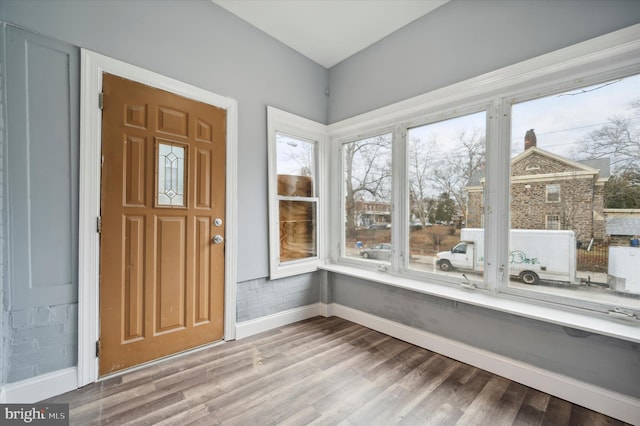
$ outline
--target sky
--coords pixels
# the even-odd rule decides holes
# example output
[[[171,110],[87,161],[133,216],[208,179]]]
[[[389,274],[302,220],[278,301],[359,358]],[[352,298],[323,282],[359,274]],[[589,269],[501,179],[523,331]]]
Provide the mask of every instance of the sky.
[[[628,107],[631,102],[640,98],[640,75],[634,76],[542,98],[516,104],[512,107],[512,157],[523,151],[524,143],[524,136],[526,131],[533,128],[537,137],[537,146],[557,154],[573,158],[580,152],[581,141],[591,132],[607,124],[609,118],[617,114],[631,115],[632,111]],[[640,116],[636,116],[636,122],[640,128]]]
[[[640,97],[640,75],[626,78],[514,104],[512,110],[511,157],[516,156],[524,150],[524,136],[527,130],[534,129],[537,137],[537,147],[574,159],[580,151],[580,142],[592,131],[606,124],[609,118],[617,114],[631,115],[629,104]],[[425,140],[435,137],[439,152],[446,155],[455,155],[459,145],[459,132],[466,131],[469,135],[475,130],[486,133],[486,113],[480,112],[409,129],[409,138],[419,138]],[[640,128],[640,117],[636,117],[636,122]]]

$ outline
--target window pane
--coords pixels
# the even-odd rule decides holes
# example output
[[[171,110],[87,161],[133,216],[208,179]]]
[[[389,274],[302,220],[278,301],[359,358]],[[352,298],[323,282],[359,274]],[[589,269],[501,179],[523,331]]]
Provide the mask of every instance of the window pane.
[[[281,133],[276,133],[277,157],[278,195],[286,196],[315,197],[315,142],[306,141],[299,138],[292,137]]]
[[[184,187],[185,167],[185,147],[160,143],[158,145],[158,155],[157,198],[157,204],[160,206],[185,206]]]
[[[283,262],[317,256],[316,231],[316,201],[289,201],[279,200],[279,206],[280,228],[280,261]]]
[[[345,174],[344,185],[345,209],[344,213],[345,233],[343,240],[345,249],[343,253],[344,256],[388,261],[391,256],[391,198],[392,134],[385,134],[347,143],[342,148]]]
[[[473,114],[409,129],[407,133],[408,155],[408,174],[410,209],[409,250],[409,267],[416,270],[454,274],[474,272],[481,276],[483,268],[483,216],[486,113],[480,112]],[[468,240],[467,243],[457,244],[462,240]]]
[[[561,296],[636,308],[640,307],[640,275],[638,269],[640,250],[634,243],[640,234],[640,153],[638,142],[640,135],[640,77],[633,76],[512,105],[511,211],[511,273],[510,287],[535,291],[545,298],[554,299]]]

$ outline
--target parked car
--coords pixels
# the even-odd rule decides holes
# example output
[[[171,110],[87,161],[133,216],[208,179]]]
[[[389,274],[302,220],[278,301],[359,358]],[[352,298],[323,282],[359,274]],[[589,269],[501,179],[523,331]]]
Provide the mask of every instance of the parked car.
[[[421,221],[419,220],[413,220],[410,225],[410,229],[414,230],[418,230],[423,229],[423,225]],[[427,221],[424,226],[428,227],[433,225]]]
[[[387,229],[391,227],[391,224],[389,223],[373,223],[368,226],[368,229],[372,230],[379,229]]]
[[[360,251],[360,255],[366,259],[370,259],[368,258],[374,259],[389,260],[391,257],[391,244],[387,243],[381,243],[375,245],[371,247],[365,248]]]

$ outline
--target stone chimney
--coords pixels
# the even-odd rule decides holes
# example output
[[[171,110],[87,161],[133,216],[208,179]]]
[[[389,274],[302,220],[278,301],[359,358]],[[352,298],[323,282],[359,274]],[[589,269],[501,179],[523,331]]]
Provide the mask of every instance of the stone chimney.
[[[532,147],[536,147],[537,143],[537,139],[535,134],[534,129],[531,129],[526,132],[524,140],[524,149],[526,150]]]

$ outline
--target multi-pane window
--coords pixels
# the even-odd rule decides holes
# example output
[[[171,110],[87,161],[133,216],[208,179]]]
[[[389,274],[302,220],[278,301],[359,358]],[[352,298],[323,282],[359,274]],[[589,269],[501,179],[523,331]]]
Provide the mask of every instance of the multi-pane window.
[[[344,204],[343,215],[344,231],[342,237],[343,256],[347,257],[389,262],[392,255],[391,237],[392,217],[392,133],[381,134],[342,143],[342,149]]]
[[[558,215],[547,215],[546,218],[546,224],[545,229],[552,230],[559,230],[560,228],[560,220]]]
[[[466,271],[483,274],[483,231],[483,197],[485,161],[486,115],[485,111],[409,128],[406,134],[407,156],[407,180],[409,205],[408,218],[408,268],[414,270],[456,275]],[[482,241],[469,241],[463,245],[470,250],[456,251],[451,249],[458,241],[478,238]]]
[[[321,146],[325,136],[327,126],[269,107],[268,112],[269,171],[270,253],[270,277],[277,278],[316,270],[322,248],[321,168]]]
[[[586,55],[582,51],[562,52],[571,59],[560,61],[551,55],[464,82],[330,126],[332,138],[332,160],[341,164],[332,168],[331,211],[338,229],[331,231],[330,257],[347,266],[374,267],[389,274],[383,281],[392,284],[394,275],[418,280],[408,285],[421,285],[438,294],[442,283],[509,294],[508,300],[515,296],[584,308],[631,318],[640,317],[640,274],[638,270],[640,223],[640,76],[637,47],[618,50],[605,49]]]
[[[277,168],[277,187],[279,207],[279,230],[280,238],[279,242],[280,262],[284,262],[317,256],[316,216],[318,199],[317,194],[317,183],[315,174],[316,166],[316,142],[303,139],[276,132]]]

